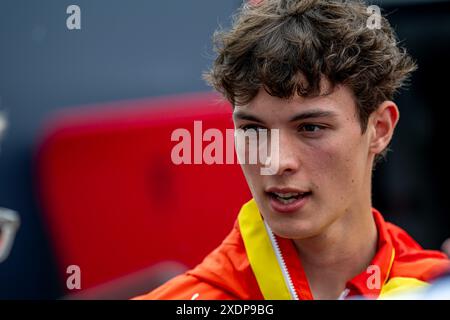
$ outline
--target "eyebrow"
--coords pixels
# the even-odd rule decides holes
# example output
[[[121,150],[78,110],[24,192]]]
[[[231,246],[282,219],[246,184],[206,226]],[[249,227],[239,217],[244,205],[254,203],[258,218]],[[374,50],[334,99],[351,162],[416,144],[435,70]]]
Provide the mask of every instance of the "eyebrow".
[[[306,111],[298,114],[294,116],[289,119],[289,122],[294,122],[302,120],[318,118],[331,117],[336,117],[337,115],[336,113],[332,111],[316,110],[309,110],[311,111]],[[242,111],[238,111],[233,113],[233,118],[243,120],[253,121],[255,122],[264,123],[264,121],[253,115]]]
[[[336,113],[332,111],[316,110],[311,110],[296,115],[290,118],[289,122],[294,122],[307,119],[321,118],[330,117],[336,117],[337,115]]]
[[[233,113],[233,118],[236,119],[252,121],[262,123],[264,123],[264,121],[263,121],[257,117],[251,114],[249,114],[245,112],[241,111],[238,111]]]

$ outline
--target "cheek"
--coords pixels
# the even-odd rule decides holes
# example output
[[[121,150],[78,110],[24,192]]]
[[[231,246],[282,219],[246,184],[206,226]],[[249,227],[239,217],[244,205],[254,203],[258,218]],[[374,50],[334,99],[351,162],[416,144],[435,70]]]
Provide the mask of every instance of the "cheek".
[[[326,196],[334,197],[351,188],[356,185],[360,175],[361,165],[362,160],[360,156],[361,146],[356,140],[352,141],[346,139],[345,143],[340,141],[335,141],[321,144],[310,148],[308,163],[309,170],[312,175],[312,181],[317,188],[328,190],[333,193]]]
[[[241,166],[245,177],[249,186],[252,191],[256,190],[256,189],[261,182],[261,179],[260,168],[258,165],[242,164]]]

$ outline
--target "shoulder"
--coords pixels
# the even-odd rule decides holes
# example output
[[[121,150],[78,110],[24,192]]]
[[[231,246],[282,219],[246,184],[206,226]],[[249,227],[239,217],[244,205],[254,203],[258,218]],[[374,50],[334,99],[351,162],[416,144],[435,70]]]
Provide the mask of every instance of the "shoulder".
[[[399,227],[391,223],[387,223],[387,228],[392,240],[395,251],[395,258],[392,267],[390,277],[404,277],[413,278],[427,282],[449,270],[450,270],[450,262],[447,256],[442,252],[435,250],[425,250],[405,231]]]
[[[228,293],[223,290],[203,281],[192,275],[185,273],[170,280],[149,293],[134,298],[133,300],[194,300],[199,299],[206,300],[204,299],[213,300],[222,300],[237,299],[232,294]]]

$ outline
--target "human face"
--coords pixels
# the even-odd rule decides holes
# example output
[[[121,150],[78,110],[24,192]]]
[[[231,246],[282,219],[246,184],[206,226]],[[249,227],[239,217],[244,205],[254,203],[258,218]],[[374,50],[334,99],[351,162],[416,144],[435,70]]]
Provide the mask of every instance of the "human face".
[[[333,223],[350,212],[366,207],[370,208],[370,189],[373,155],[370,151],[370,134],[362,132],[353,95],[348,87],[339,85],[330,93],[311,98],[296,96],[289,100],[271,96],[262,88],[248,105],[235,106],[233,117],[236,129],[279,129],[279,163],[275,175],[260,175],[261,164],[242,164],[242,168],[253,196],[264,219],[276,234],[282,237],[294,239],[302,239],[318,235],[326,230]]]

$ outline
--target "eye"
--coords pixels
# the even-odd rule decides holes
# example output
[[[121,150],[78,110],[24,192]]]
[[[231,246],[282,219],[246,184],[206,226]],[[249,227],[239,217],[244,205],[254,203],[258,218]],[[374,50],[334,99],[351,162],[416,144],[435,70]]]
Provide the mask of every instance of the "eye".
[[[317,132],[322,130],[326,128],[325,127],[320,125],[312,124],[305,124],[300,126],[299,125],[298,131],[302,132],[311,133]]]
[[[256,124],[246,124],[248,125],[244,125],[238,128],[241,129],[245,131],[249,130],[253,130],[257,131],[265,129],[264,127]]]

